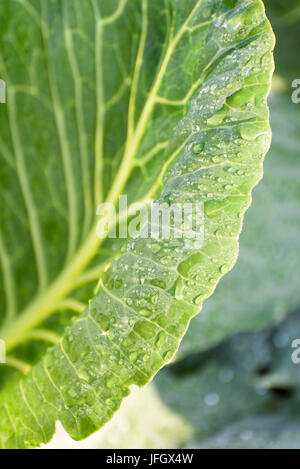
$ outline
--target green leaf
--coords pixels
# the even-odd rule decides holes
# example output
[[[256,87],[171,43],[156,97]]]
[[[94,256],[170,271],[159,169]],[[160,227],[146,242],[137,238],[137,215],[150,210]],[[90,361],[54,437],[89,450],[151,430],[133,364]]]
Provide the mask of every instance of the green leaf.
[[[271,141],[266,100],[273,70],[272,52],[274,37],[259,0],[210,1],[148,0],[93,1],[27,0],[14,2],[3,0],[0,6],[0,14],[8,20],[0,32],[1,46],[0,67],[8,89],[7,105],[1,108],[1,131],[0,148],[3,161],[1,183],[1,232],[2,296],[6,306],[0,335],[7,345],[8,365],[1,368],[0,444],[4,447],[33,447],[51,439],[56,421],[60,420],[73,439],[83,439],[110,419],[133,384],[142,386],[173,357],[191,318],[199,312],[203,299],[212,293],[218,281],[235,263],[243,215],[251,200],[251,191],[262,175],[262,161]],[[202,249],[182,239],[165,240],[150,238],[129,240],[122,253],[122,242],[102,241],[96,236],[96,206],[103,200],[116,204],[120,194],[128,194],[129,203],[151,199],[170,203],[203,202],[205,209],[205,239]],[[95,296],[81,315],[73,315],[83,310],[100,276],[101,280]],[[33,368],[25,379],[21,375],[33,364]],[[45,342],[60,342],[50,349]]]
[[[191,438],[193,434],[192,428],[185,422],[183,418],[170,411],[168,407],[164,405],[153,383],[151,383],[143,388],[135,388],[128,397],[124,399],[119,410],[105,426],[86,439],[74,442],[58,422],[55,434],[51,442],[42,447],[46,449],[129,449],[174,448]]]
[[[299,448],[299,414],[299,365],[292,361],[293,351],[299,356],[296,349],[292,347],[293,341],[299,337],[300,315],[299,311],[289,317],[284,322],[258,333],[236,335],[213,350],[194,355],[160,372],[155,381],[156,387],[162,400],[167,407],[193,428],[193,438],[184,442],[186,448],[253,448],[257,449],[276,448]]]
[[[293,352],[299,359],[299,349],[292,348],[293,341],[299,337],[300,319],[299,310],[278,325],[257,333],[235,335],[221,345],[207,352],[202,352],[167,367],[160,371],[152,383],[139,390],[135,390],[123,403],[121,409],[105,427],[88,439],[78,443],[71,440],[60,426],[48,448],[66,447],[79,448],[160,448],[164,447],[205,448],[299,448],[299,387],[300,381],[299,364],[293,363],[292,358]],[[164,418],[157,418],[158,413]]]
[[[221,281],[212,297],[206,302],[202,312],[193,320],[180,348],[179,355],[181,356],[210,348],[236,332],[256,330],[283,319],[287,314],[296,310],[300,303],[299,280],[300,250],[300,221],[295,215],[298,209],[300,194],[299,182],[300,164],[298,152],[299,146],[299,134],[298,130],[299,110],[290,100],[290,96],[273,94],[270,103],[273,140],[270,152],[265,163],[263,181],[254,192],[253,202],[245,220],[245,228],[240,239],[240,252],[238,261],[232,272]]]

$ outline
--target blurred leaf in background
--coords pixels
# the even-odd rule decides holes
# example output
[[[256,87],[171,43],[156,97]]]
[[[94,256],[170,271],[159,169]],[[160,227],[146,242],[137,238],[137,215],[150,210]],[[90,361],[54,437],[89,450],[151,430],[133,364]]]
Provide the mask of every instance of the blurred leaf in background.
[[[291,344],[295,338],[300,338],[300,310],[279,325],[255,334],[246,334],[234,336],[220,346],[209,352],[194,355],[162,372],[155,381],[167,406],[183,417],[194,427],[195,437],[184,445],[189,448],[270,448],[293,447],[300,448],[300,364],[293,363],[292,358],[293,351]]]
[[[268,16],[272,24],[277,39],[275,51],[276,73],[287,80],[287,86],[290,87],[290,82],[295,78],[299,78],[300,72],[300,67],[298,53],[300,46],[300,0],[265,0],[265,4]]]

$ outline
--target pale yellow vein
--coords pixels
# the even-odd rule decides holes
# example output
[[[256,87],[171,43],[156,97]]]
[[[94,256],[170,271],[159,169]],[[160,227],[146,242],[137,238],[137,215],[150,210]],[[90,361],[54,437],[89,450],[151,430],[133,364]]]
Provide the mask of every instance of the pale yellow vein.
[[[6,297],[6,307],[5,322],[8,322],[12,320],[16,313],[16,287],[11,262],[11,258],[8,253],[2,237],[1,230],[0,233],[0,262],[2,266],[3,272],[4,285]]]
[[[32,241],[39,278],[39,285],[40,289],[44,289],[48,282],[48,276],[47,271],[46,258],[39,219],[27,174],[28,174],[28,169],[26,168],[22,144],[20,136],[16,111],[15,95],[8,90],[8,101],[7,103],[9,115],[9,122],[12,136],[12,140],[16,158],[17,171],[25,204],[29,219],[30,230],[32,238]]]
[[[96,114],[97,112],[96,121],[95,146],[94,153],[95,151],[94,186],[94,192],[95,206],[96,206],[103,201],[103,173],[104,163],[103,159],[104,157],[103,153],[104,135],[104,95],[103,72],[103,27],[98,9],[97,1],[93,0],[93,5],[95,13],[96,19],[95,55],[96,92]]]
[[[83,99],[83,95],[82,82],[79,67],[77,62],[74,48],[72,32],[70,28],[68,10],[65,3],[63,3],[63,9],[66,26],[64,29],[64,34],[67,52],[75,86],[75,98],[76,116],[80,151],[80,155],[82,175],[83,194],[84,202],[84,219],[82,227],[82,237],[86,236],[92,222],[93,214],[93,207],[91,191],[91,185],[88,162],[89,158],[87,146],[87,138],[84,120]]]

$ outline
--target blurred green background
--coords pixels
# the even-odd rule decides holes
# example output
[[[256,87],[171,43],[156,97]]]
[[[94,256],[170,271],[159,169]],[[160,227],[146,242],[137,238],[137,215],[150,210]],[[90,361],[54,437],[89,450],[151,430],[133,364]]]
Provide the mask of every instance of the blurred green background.
[[[300,219],[299,215],[300,189],[300,105],[292,103],[292,81],[300,77],[300,0],[265,0],[265,6],[277,38],[275,54],[276,69],[270,103],[273,145],[266,159],[264,179],[254,191],[253,203],[247,214],[240,244],[240,257],[233,271],[222,280],[213,296],[206,302],[200,315],[192,321],[188,332],[182,343],[175,363],[160,372],[153,382],[141,391],[137,389],[124,401],[120,410],[103,429],[85,441],[75,444],[59,425],[54,441],[46,447],[112,448],[300,448],[300,365],[292,362],[292,341],[300,337]]]

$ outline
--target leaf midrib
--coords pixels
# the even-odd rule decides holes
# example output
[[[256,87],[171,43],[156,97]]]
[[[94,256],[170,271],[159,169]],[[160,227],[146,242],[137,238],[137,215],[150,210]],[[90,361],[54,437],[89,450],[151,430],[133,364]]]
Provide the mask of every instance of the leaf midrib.
[[[84,269],[94,257],[98,249],[105,240],[97,238],[96,229],[95,223],[82,246],[67,267],[62,271],[58,277],[43,293],[36,297],[30,305],[22,312],[18,318],[6,326],[2,331],[1,336],[5,342],[7,352],[9,352],[26,339],[29,332],[57,310],[58,303],[62,299],[73,289],[77,277]],[[135,130],[132,135],[127,136],[124,155],[116,177],[112,187],[107,197],[106,202],[111,203],[115,205],[127,182],[134,167],[134,160],[141,141],[146,131],[148,120],[157,101],[157,95],[170,60],[177,45],[184,33],[188,30],[187,26],[193,17],[202,1],[198,0],[195,6],[177,33],[174,37],[170,36],[170,40],[163,60],[138,122]],[[102,218],[103,225],[109,222],[108,216]]]

